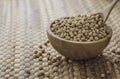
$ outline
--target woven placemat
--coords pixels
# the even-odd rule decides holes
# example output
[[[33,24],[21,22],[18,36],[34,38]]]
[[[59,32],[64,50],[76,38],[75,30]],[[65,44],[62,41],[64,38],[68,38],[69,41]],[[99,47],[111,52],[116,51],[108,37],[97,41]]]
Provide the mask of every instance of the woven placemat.
[[[104,54],[101,56],[99,56],[90,60],[82,61],[74,61],[66,58],[55,51],[49,42],[46,35],[46,29],[49,23],[55,19],[62,17],[69,16],[74,16],[80,14],[88,14],[96,12],[101,10],[113,0],[35,0],[0,0],[0,54],[0,79],[120,79],[120,31],[119,33],[120,27],[120,6],[120,2],[118,2],[118,3],[112,12],[107,22],[108,26],[109,24],[113,30],[113,35],[109,45],[108,46],[104,51]]]

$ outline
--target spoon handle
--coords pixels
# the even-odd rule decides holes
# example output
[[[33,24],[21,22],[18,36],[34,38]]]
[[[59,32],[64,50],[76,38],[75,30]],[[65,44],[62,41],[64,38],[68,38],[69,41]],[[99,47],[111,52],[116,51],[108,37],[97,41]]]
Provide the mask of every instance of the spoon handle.
[[[104,17],[104,21],[105,23],[108,18],[112,10],[116,4],[119,0],[113,0],[111,4],[106,7],[103,11]]]

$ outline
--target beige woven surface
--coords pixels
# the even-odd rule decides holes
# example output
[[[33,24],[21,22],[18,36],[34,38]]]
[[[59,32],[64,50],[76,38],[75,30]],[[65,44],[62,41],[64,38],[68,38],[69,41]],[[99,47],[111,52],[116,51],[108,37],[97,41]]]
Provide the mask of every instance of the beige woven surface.
[[[46,32],[46,28],[48,25],[48,23],[57,18],[58,18],[66,16],[71,16],[81,14],[89,14],[100,10],[112,1],[113,0],[0,0],[0,79],[120,79],[120,61],[119,63],[120,57],[120,6],[120,2],[118,3],[111,14],[109,20],[106,22],[112,27],[113,31],[113,36],[108,46],[105,50],[105,51],[104,55],[87,61],[74,61],[67,59],[60,55],[51,47],[50,43],[44,45],[44,44],[47,40]],[[33,57],[36,55],[33,51],[38,51],[40,56],[38,57]],[[42,52],[44,48],[45,52],[46,53],[40,53]],[[38,47],[40,46],[44,47],[41,49]]]

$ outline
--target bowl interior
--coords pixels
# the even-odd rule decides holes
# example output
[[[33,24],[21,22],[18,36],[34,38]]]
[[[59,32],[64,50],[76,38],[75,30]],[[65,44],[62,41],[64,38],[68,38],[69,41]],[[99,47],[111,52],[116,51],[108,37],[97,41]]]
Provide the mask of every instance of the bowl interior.
[[[105,27],[107,28],[107,32],[110,33],[104,38],[100,39],[96,41],[89,41],[91,42],[85,41],[81,42],[68,40],[62,38],[54,34],[51,30],[51,25],[55,22],[53,21],[49,26],[47,29],[47,32],[51,35],[59,40],[67,42],[76,43],[80,43],[84,44],[95,43],[103,41],[112,37],[112,30],[110,26]],[[67,17],[66,16],[66,18],[67,18]]]

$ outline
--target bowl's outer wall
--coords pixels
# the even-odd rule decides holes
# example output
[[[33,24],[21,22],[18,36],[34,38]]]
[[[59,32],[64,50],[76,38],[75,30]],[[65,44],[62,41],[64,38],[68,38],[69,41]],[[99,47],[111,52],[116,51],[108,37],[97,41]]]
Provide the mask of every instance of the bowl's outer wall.
[[[87,59],[97,56],[97,55],[102,53],[102,52],[108,44],[110,40],[111,37],[108,38],[103,41],[102,41],[95,43],[81,44],[83,43],[75,43],[59,40],[61,39],[56,38],[53,36],[48,32],[47,31],[48,38],[50,41],[50,42],[55,49],[61,54],[69,58],[74,59]]]

